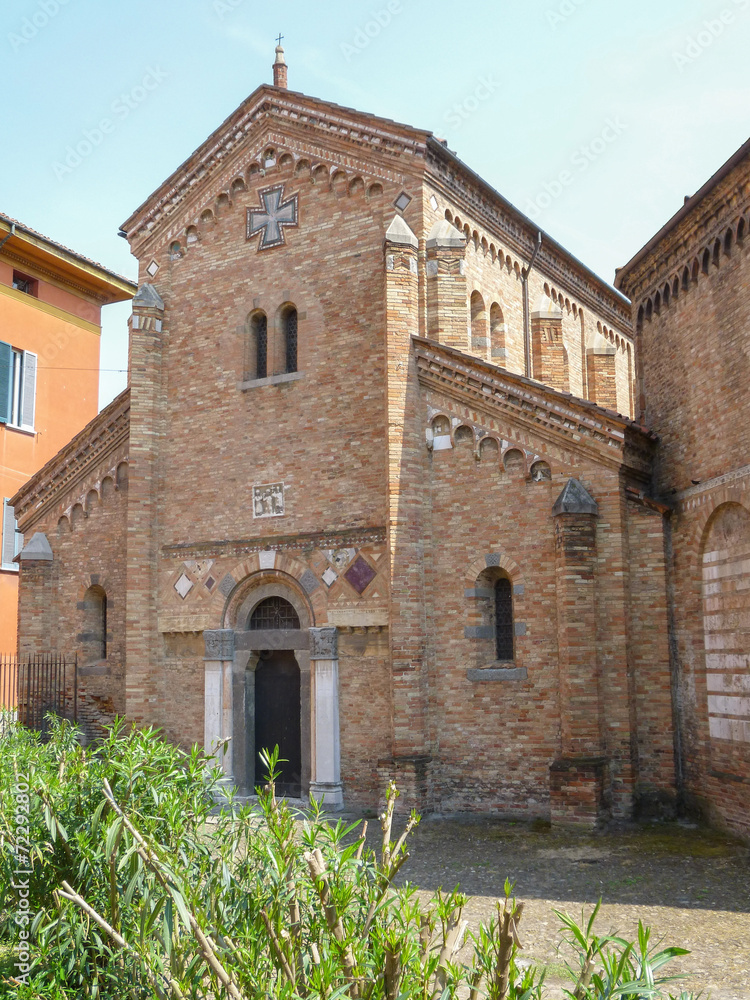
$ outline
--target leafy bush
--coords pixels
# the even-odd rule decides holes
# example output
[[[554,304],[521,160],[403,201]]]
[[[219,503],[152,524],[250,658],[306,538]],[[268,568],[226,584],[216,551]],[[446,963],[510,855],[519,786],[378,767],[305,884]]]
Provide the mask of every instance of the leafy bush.
[[[391,784],[381,823],[382,844],[377,854],[365,846],[366,827],[330,822],[315,801],[299,816],[275,796],[276,754],[267,759],[270,779],[254,808],[229,805],[217,816],[211,815],[220,774],[197,751],[189,755],[162,741],[154,730],[138,732],[118,723],[99,748],[83,750],[72,727],[56,722],[47,745],[15,726],[0,743],[0,856],[5,939],[13,941],[13,787],[21,773],[29,777],[34,844],[32,894],[35,969],[27,986],[11,985],[12,996],[60,1000],[70,997],[105,998],[303,998],[370,1000],[442,1000],[459,995],[492,1000],[536,1000],[544,995],[543,973],[518,965],[518,928],[524,911],[508,884],[495,919],[471,936],[471,960],[461,964],[457,957],[468,930],[463,914],[467,898],[458,891],[439,891],[426,904],[413,886],[393,883],[408,857],[406,844],[419,819],[414,814],[395,843],[391,833],[397,792]],[[572,1000],[663,996],[659,970],[682,949],[652,950],[645,927],[636,943],[593,933],[595,913],[584,929],[560,914],[574,957],[569,966]]]

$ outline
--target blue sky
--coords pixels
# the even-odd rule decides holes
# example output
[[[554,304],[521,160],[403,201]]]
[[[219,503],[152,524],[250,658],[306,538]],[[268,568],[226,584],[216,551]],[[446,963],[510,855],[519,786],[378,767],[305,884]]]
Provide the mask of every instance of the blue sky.
[[[750,82],[746,73],[750,20],[750,0],[549,0],[450,2],[446,0],[330,0],[326,2],[226,0],[4,0],[0,14],[0,38],[6,82],[3,121],[4,154],[0,160],[0,210],[127,276],[135,277],[135,262],[116,230],[129,215],[260,82],[270,82],[275,36],[283,31],[292,89],[425,128],[445,138],[461,158],[607,281],[750,135]],[[102,369],[124,369],[127,363],[126,306],[107,307],[102,346]],[[102,406],[126,385],[125,373],[104,371],[101,382]],[[87,138],[94,140],[89,155],[66,162],[68,150]],[[110,126],[95,133],[104,118]]]

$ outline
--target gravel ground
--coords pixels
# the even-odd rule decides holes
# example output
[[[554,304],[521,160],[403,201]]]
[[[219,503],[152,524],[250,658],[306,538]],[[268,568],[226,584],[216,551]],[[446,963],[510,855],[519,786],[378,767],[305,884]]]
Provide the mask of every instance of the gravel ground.
[[[521,926],[522,958],[547,967],[553,996],[559,995],[564,954],[558,953],[559,923],[552,910],[561,909],[578,918],[601,898],[603,903],[597,926],[600,932],[616,930],[625,936],[635,935],[639,918],[652,928],[654,938],[690,950],[691,954],[670,964],[670,970],[690,977],[672,989],[703,991],[715,1000],[750,1000],[750,847],[715,832],[679,824],[655,824],[590,836],[561,833],[542,826],[474,818],[470,819],[426,819],[411,837],[411,857],[402,870],[403,876],[429,894],[441,886],[449,890],[458,883],[471,898],[465,913],[472,929],[492,916],[506,878],[514,882],[516,895],[526,903]],[[371,820],[368,841],[377,844],[380,823]]]

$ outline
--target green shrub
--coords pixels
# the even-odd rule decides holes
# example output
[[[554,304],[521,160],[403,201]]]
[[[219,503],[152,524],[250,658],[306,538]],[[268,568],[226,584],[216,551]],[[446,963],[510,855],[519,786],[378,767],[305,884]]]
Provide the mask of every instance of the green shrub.
[[[92,998],[319,998],[323,1000],[440,1000],[468,994],[471,1000],[534,1000],[544,995],[543,975],[517,965],[518,927],[523,911],[508,885],[494,920],[471,937],[471,961],[462,965],[456,958],[468,928],[463,916],[466,899],[459,891],[437,892],[426,905],[411,885],[395,886],[394,879],[406,861],[408,836],[419,820],[414,814],[396,842],[391,837],[397,790],[391,784],[381,822],[382,846],[377,854],[365,847],[365,828],[330,822],[314,800],[301,816],[275,797],[276,755],[268,757],[269,784],[260,791],[257,808],[229,806],[211,816],[220,773],[196,752],[188,755],[160,739],[156,732],[128,730],[119,722],[100,747],[83,750],[72,727],[55,722],[48,744],[16,727],[0,743],[0,836],[5,940],[13,942],[13,788],[19,774],[27,775],[32,789],[30,815],[34,841],[32,894],[35,965],[27,986],[9,985],[12,996],[61,1000],[69,996]],[[651,950],[646,928],[634,945],[613,936],[596,937],[592,918],[584,929],[560,915],[574,954],[569,970],[573,1000],[664,996],[658,976],[663,964],[682,950]]]

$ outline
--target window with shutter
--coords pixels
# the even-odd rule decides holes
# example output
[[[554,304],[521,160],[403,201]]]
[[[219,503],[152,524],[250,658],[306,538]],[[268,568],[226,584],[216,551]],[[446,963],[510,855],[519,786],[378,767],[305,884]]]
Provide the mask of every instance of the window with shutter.
[[[10,421],[12,403],[13,367],[13,351],[10,344],[0,342],[0,423],[6,423]]]
[[[14,348],[10,345],[0,342],[0,423],[29,430],[34,429],[38,358],[34,353]]]
[[[34,428],[37,367],[37,356],[31,352],[25,351],[23,357],[23,385],[21,407],[21,423],[24,428]]]
[[[23,535],[17,530],[17,526],[14,509],[5,498],[3,505],[2,532],[2,569],[18,572],[18,565],[13,562],[14,557],[20,552],[23,545]]]

